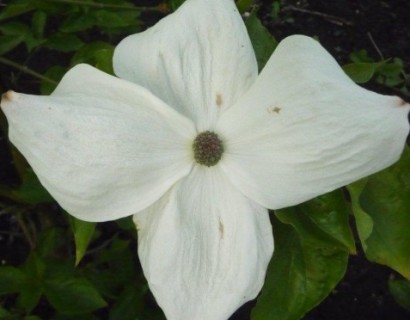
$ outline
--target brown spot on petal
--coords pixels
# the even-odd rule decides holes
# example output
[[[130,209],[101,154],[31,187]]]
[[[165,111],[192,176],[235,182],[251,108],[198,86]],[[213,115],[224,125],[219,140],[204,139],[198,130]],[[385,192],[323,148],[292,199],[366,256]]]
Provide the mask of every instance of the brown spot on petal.
[[[2,102],[6,102],[16,100],[18,98],[18,94],[15,92],[11,90],[7,91],[6,93],[2,94]]]
[[[223,239],[224,237],[224,226],[222,222],[221,221],[220,219],[219,222],[219,226],[220,238]]]
[[[281,110],[281,108],[277,106],[273,106],[268,108],[268,112],[272,114],[279,114]]]
[[[221,105],[222,107],[223,99],[221,94],[217,94],[216,97],[216,104],[220,109]]]
[[[408,105],[407,104],[407,102],[400,98],[399,99],[398,106],[401,107]]]

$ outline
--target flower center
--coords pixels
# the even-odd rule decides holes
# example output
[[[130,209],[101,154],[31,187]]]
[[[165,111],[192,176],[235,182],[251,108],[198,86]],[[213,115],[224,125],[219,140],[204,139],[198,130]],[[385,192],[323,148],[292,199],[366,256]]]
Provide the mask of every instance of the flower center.
[[[205,131],[197,135],[193,143],[194,158],[198,163],[209,167],[217,164],[221,158],[224,151],[223,143],[222,142],[216,133],[209,131]]]

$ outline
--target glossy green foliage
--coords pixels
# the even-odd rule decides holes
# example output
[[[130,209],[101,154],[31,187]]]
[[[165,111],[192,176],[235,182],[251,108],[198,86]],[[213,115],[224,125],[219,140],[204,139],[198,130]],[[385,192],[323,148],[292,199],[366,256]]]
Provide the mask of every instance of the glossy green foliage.
[[[55,253],[56,248],[56,234],[51,235],[46,232],[54,233],[54,230],[45,232],[41,235],[44,239],[38,243],[45,246],[39,248],[40,250],[31,252],[27,259],[19,269],[14,267],[4,267],[0,268],[0,283],[3,288],[0,293],[18,293],[17,306],[22,312],[31,313],[37,305],[42,297],[45,297],[58,313],[65,314],[81,314],[90,312],[105,306],[106,303],[94,286],[77,270],[75,270],[72,261],[62,258],[51,256],[50,253]]]
[[[410,280],[410,233],[409,231],[410,221],[410,151],[407,147],[400,161],[391,167],[358,183],[353,184],[349,188],[354,203],[353,207],[360,239],[367,258],[371,261],[386,265],[394,269]]]
[[[257,16],[256,11],[254,11],[246,18],[245,23],[254,48],[258,64],[259,71],[262,70],[268,60],[276,47],[277,43],[275,39],[263,25]]]
[[[12,199],[13,201],[25,204],[31,204],[48,203],[54,201],[47,191],[42,187],[37,177],[31,169],[27,168],[27,170],[22,177],[22,181],[21,185],[15,188],[11,188],[5,185],[0,185],[0,195],[7,198]]]
[[[275,247],[274,255],[269,267],[268,274],[264,287],[252,314],[252,320],[292,320],[301,319],[305,313],[321,302],[333,289],[343,276],[346,269],[349,253],[355,253],[354,241],[348,224],[349,208],[346,203],[342,192],[338,190],[298,206],[277,211],[273,220]]]
[[[350,78],[357,83],[365,83],[371,80],[380,67],[385,63],[383,62],[354,62],[356,63],[351,63],[343,66],[343,69]]]
[[[382,56],[377,62],[374,58],[369,57],[366,50],[359,50],[361,51],[354,52],[350,54],[350,59],[352,62],[343,66],[344,71],[357,83],[365,83],[373,79],[375,82],[385,86],[394,88],[400,92],[405,96],[409,96],[410,84],[408,75],[405,70],[403,61],[399,58],[385,59]]]
[[[71,244],[67,243],[68,229],[52,227],[38,234],[36,249],[31,251],[24,263],[18,266],[8,266],[0,267],[0,297],[9,294],[15,295],[15,306],[9,310],[2,309],[10,315],[19,316],[24,314],[35,316],[40,302],[45,300],[49,304],[47,312],[53,314],[53,318],[85,319],[93,319],[94,311],[105,308],[110,305],[108,312],[110,320],[131,320],[146,314],[156,314],[160,320],[162,312],[145,307],[144,299],[148,291],[146,283],[136,262],[134,253],[131,249],[129,240],[122,240],[116,236],[103,242],[101,248],[98,247],[89,253],[93,257],[79,267],[74,267],[74,257],[70,252]],[[89,235],[91,227],[82,225],[78,222],[72,222],[78,226],[74,230],[76,237],[81,233],[80,229],[86,229],[85,234]],[[96,241],[100,241],[97,234]]]
[[[404,308],[410,311],[410,281],[408,280],[403,280],[393,279],[389,281],[389,287],[390,291],[397,302],[400,305]]]
[[[240,13],[242,13],[242,14],[250,10],[251,10],[252,5],[254,4],[254,0],[237,0],[236,3],[237,6]]]
[[[124,0],[117,1],[107,0],[101,1],[79,0],[10,0],[0,11],[0,58],[4,64],[13,66],[42,80],[41,93],[50,94],[64,73],[75,64],[83,62],[88,63],[108,73],[112,73],[112,63],[113,43],[117,43],[125,35],[140,31],[143,24],[140,18],[141,12],[148,11],[166,13],[169,7],[163,4],[151,7],[137,6],[132,2]],[[48,70],[44,73],[33,72],[23,64],[28,62],[13,61],[14,51],[20,52],[19,57],[24,50],[30,60],[40,59],[45,62],[49,57],[53,57],[48,66]],[[49,53],[45,55],[37,56],[40,51]],[[59,64],[54,63],[59,60]]]
[[[136,231],[131,218],[122,219],[116,223],[98,225],[74,219],[61,210],[41,184],[25,160],[12,145],[6,143],[7,124],[2,113],[0,117],[2,148],[2,157],[7,153],[9,165],[6,169],[12,171],[13,183],[0,181],[0,238],[8,241],[6,245],[2,242],[6,252],[0,250],[0,319],[32,320],[45,319],[65,320],[98,319],[120,320],[151,319],[165,319],[150,295],[138,261]],[[149,11],[161,15],[167,12],[168,6],[164,3],[149,7],[138,7],[135,2],[111,0],[93,1],[10,0],[5,7],[0,7],[0,63],[15,69],[16,73],[6,77],[11,81],[5,85],[11,89],[24,91],[25,84],[20,80],[23,73],[33,78],[29,80],[33,91],[37,90],[42,94],[50,94],[70,67],[80,63],[90,64],[105,72],[113,74],[112,59],[115,44],[128,35],[150,26],[154,21],[141,21],[141,12]],[[30,65],[41,66],[39,70],[32,70]]]
[[[91,222],[82,221],[72,217],[71,220],[71,226],[74,237],[76,251],[75,252],[75,265],[78,265],[81,260],[85,255],[90,242],[95,232],[96,224]]]
[[[169,7],[170,7],[172,11],[174,11],[181,5],[186,1],[184,0],[168,0]]]

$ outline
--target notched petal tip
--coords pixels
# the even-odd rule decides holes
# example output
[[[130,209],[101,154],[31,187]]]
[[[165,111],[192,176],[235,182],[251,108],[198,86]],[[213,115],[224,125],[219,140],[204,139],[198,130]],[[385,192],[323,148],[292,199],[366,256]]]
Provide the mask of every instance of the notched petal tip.
[[[399,97],[397,97],[397,106],[401,108],[403,108],[410,109],[410,104],[406,102],[406,101]]]
[[[19,95],[19,94],[11,90],[8,90],[8,91],[3,94],[2,93],[1,99],[1,103],[2,107],[6,102],[16,101],[18,99]]]

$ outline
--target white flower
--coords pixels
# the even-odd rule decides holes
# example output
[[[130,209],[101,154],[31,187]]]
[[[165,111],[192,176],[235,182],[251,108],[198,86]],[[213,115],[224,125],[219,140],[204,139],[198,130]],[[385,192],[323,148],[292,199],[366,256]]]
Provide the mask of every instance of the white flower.
[[[244,25],[232,0],[188,0],[179,10],[145,32],[128,37],[115,49],[114,70],[122,80],[103,73],[87,65],[78,65],[69,71],[51,96],[36,96],[7,92],[0,103],[10,125],[10,139],[27,159],[44,185],[65,210],[82,220],[104,221],[133,215],[139,230],[139,256],[152,292],[169,320],[225,320],[243,303],[256,297],[262,286],[267,266],[273,251],[273,238],[267,210],[294,205],[332,190],[387,167],[400,157],[408,131],[407,114],[410,106],[399,98],[380,95],[360,88],[347,77],[334,60],[316,41],[304,36],[292,36],[282,41],[259,77],[253,50]],[[224,150],[220,161],[209,167],[195,162],[193,142],[200,132],[213,131],[222,141]],[[213,139],[218,148],[218,139],[207,137],[196,143],[201,148]],[[208,155],[196,155],[200,162]]]

